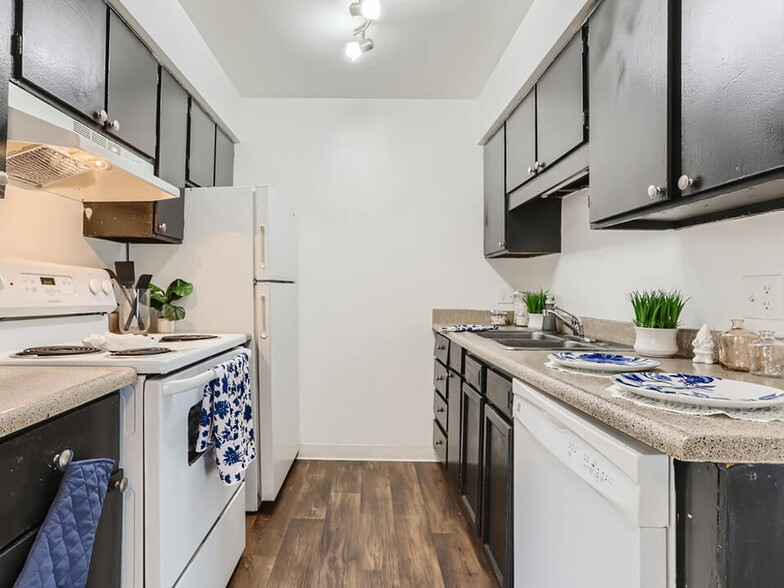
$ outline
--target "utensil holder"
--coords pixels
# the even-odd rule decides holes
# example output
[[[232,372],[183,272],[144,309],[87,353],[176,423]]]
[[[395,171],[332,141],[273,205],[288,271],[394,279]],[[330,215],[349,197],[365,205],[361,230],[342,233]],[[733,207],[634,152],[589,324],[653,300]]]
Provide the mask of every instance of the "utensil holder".
[[[149,294],[149,290],[137,290],[133,288],[124,287],[120,287],[119,308],[119,328],[121,333],[147,333],[150,328],[150,320],[151,316]]]

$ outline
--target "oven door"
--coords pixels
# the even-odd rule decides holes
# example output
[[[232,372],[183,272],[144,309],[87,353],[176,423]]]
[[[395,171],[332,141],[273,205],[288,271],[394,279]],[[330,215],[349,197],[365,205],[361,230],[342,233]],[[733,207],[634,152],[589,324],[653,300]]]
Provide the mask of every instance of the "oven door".
[[[234,509],[226,509],[235,494],[244,488],[244,482],[231,486],[224,485],[219,478],[215,461],[215,451],[213,447],[200,454],[193,452],[204,387],[212,378],[211,368],[238,355],[241,349],[235,349],[174,374],[148,379],[144,386],[145,447],[145,562],[147,586],[172,587],[188,566],[197,565],[196,559],[202,555],[201,546],[214,529],[236,529],[236,525],[216,525],[225,512],[234,516]],[[240,545],[239,553],[221,554],[232,569],[239,558],[244,544],[244,537],[226,538],[225,545]]]

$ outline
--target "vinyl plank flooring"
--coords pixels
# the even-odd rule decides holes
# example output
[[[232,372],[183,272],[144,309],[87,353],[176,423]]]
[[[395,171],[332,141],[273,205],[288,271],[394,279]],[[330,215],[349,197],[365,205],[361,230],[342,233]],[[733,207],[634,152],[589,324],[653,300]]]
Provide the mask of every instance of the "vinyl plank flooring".
[[[247,516],[247,546],[229,586],[235,588],[289,587],[294,588],[437,587],[462,588],[497,586],[481,547],[447,482],[443,468],[434,463],[374,462],[332,462],[302,461],[295,463],[275,505],[265,504],[260,511]]]

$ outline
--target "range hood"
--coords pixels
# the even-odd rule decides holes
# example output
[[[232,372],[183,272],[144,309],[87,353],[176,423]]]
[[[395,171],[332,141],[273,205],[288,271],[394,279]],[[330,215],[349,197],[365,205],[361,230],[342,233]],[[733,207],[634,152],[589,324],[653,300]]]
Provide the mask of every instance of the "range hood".
[[[153,165],[111,140],[12,83],[9,87],[9,117],[7,155],[7,173],[10,184],[29,189],[38,189],[82,202],[149,202],[179,197],[179,189],[155,176]]]

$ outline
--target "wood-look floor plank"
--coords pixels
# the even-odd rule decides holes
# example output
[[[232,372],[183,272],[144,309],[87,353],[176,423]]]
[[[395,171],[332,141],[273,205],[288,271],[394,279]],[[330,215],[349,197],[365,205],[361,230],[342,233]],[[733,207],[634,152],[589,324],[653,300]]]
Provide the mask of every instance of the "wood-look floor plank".
[[[278,588],[287,588],[313,586],[318,552],[324,521],[317,519],[292,519],[288,524],[281,547],[268,580],[266,586]]]
[[[334,465],[329,462],[312,461],[308,462],[307,474],[302,481],[302,485],[297,503],[290,516],[295,519],[325,519],[332,481],[335,470]]]
[[[313,586],[333,587],[362,586],[362,556],[364,547],[361,542],[360,533],[361,516],[360,511],[361,494],[349,492],[333,492],[331,492],[325,522],[320,542],[313,582]]]
[[[466,534],[458,533],[445,533],[432,535],[443,577],[444,584],[452,588],[490,588],[498,585],[478,559],[475,546],[470,538]]]
[[[359,535],[363,545],[362,558],[362,567],[367,572],[378,572],[367,576],[368,581],[381,582],[388,586],[400,586],[400,580],[396,544],[394,532],[394,521],[390,480],[385,463],[369,462],[362,473]]]
[[[436,463],[415,463],[415,468],[422,492],[428,505],[427,514],[431,533],[450,533],[465,532],[468,528],[473,532],[471,521],[464,513],[455,495],[448,486],[448,482],[440,465]]]

